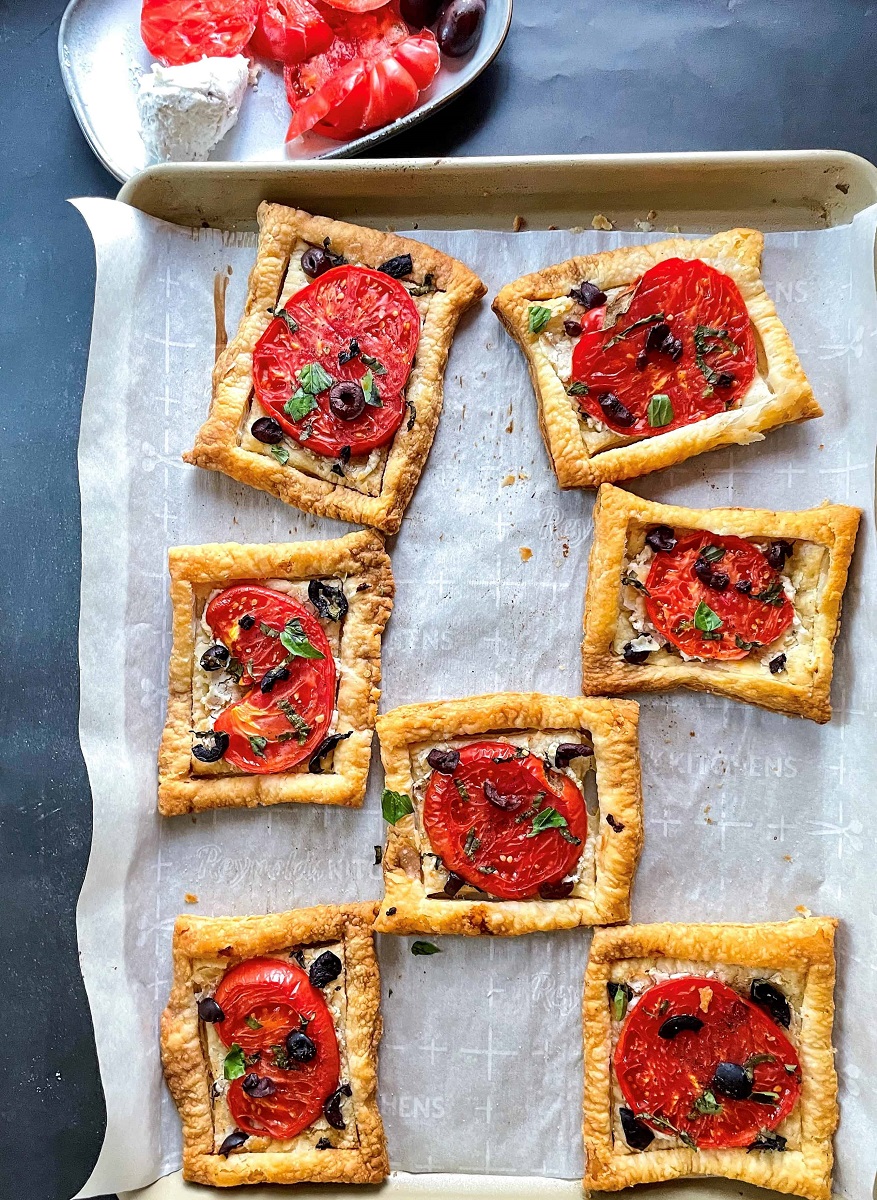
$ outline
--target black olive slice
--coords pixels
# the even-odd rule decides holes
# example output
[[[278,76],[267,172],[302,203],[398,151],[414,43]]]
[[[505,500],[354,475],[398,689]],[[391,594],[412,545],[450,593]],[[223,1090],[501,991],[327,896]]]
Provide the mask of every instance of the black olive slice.
[[[766,1011],[776,1023],[785,1028],[789,1027],[791,1023],[791,1012],[787,999],[781,991],[765,979],[755,978],[750,985],[750,996],[753,1002]]]
[[[606,293],[601,290],[595,285],[586,280],[570,290],[568,296],[588,310],[599,306],[605,303],[607,299]]]
[[[339,621],[347,614],[349,606],[346,596],[341,588],[334,587],[318,579],[312,579],[308,586],[308,598],[321,618],[328,620]]]
[[[647,545],[656,552],[669,552],[675,548],[677,540],[671,527],[664,525],[659,525],[650,530],[645,539]]]
[[[325,1102],[323,1109],[324,1117],[331,1127],[340,1130],[346,1128],[341,1105],[343,1096],[350,1092],[343,1087],[339,1087]],[[348,1090],[349,1085],[345,1085]]]
[[[784,1136],[769,1130],[763,1129],[759,1134],[755,1141],[748,1146],[747,1152],[756,1151],[771,1151],[782,1152],[786,1150],[787,1140]]]
[[[631,642],[624,644],[623,653],[623,658],[625,662],[634,665],[639,665],[646,662],[651,652],[650,650],[634,650]]]
[[[255,1073],[249,1073],[243,1077],[241,1085],[242,1089],[250,1096],[257,1099],[265,1098],[275,1094],[276,1090],[275,1084],[270,1078],[262,1077]]]
[[[571,894],[575,884],[575,880],[562,880],[554,883],[543,883],[539,888],[539,894],[542,899],[547,900],[554,900],[568,898]]]
[[[282,682],[288,680],[290,676],[289,668],[283,664],[273,667],[264,675],[260,685],[260,691],[265,694],[270,693],[278,682]]]
[[[654,1134],[644,1123],[637,1119],[632,1110],[622,1106],[619,1110],[619,1115],[625,1140],[630,1148],[641,1151],[647,1149],[654,1139]]]
[[[722,1061],[717,1066],[710,1086],[714,1091],[733,1099],[744,1100],[751,1096],[753,1084],[749,1073],[740,1065],[732,1062]]]
[[[272,417],[263,417],[256,420],[251,427],[250,432],[255,439],[265,444],[274,445],[282,441],[284,434],[283,427]]]
[[[462,877],[450,871],[444,885],[444,895],[450,897],[454,897],[464,885],[465,881]]]
[[[337,955],[330,951],[324,951],[312,962],[309,973],[310,982],[314,987],[323,988],[333,981],[341,974],[342,964]]]
[[[434,770],[441,774],[451,775],[458,765],[460,760],[459,750],[451,749],[443,750],[435,748],[427,754],[427,763]]]
[[[239,619],[238,624],[241,629],[248,630],[252,628],[255,624],[255,617],[251,614],[245,614]]]
[[[301,1030],[294,1030],[287,1035],[286,1042],[286,1050],[290,1060],[299,1063],[306,1063],[311,1061],[316,1057],[317,1047],[311,1038]]]
[[[650,327],[645,340],[645,347],[646,351],[656,351],[662,348],[663,344],[670,334],[670,326],[665,322],[658,322]]]
[[[751,594],[753,586],[752,581],[748,580],[738,580],[734,586],[736,591],[742,594],[747,595]]]
[[[577,337],[581,335],[582,331],[582,325],[575,317],[566,317],[563,322],[564,332],[570,337]]]
[[[303,253],[301,260],[301,266],[304,273],[312,279],[316,278],[332,268],[338,266],[343,265],[346,261],[343,256],[332,253],[329,249],[329,239],[325,239],[323,247],[311,247]]]
[[[736,378],[732,373],[724,372],[718,375],[714,381],[714,386],[720,388],[729,388],[736,382]]]
[[[564,770],[574,758],[589,757],[594,754],[593,745],[586,743],[559,743],[554,752],[554,764],[557,770]]]
[[[358,342],[355,338],[351,338],[348,346],[340,351],[338,355],[339,364],[343,365],[349,362],[360,353],[360,347]]]
[[[240,1130],[236,1129],[225,1138],[218,1151],[219,1155],[227,1157],[231,1151],[236,1149],[243,1145],[248,1139],[249,1135]]]
[[[200,739],[192,748],[192,755],[198,760],[205,763],[215,762],[222,758],[229,746],[229,735],[224,732],[212,730],[198,733],[194,736]]]
[[[413,269],[413,262],[410,254],[407,253],[390,258],[377,267],[377,271],[387,274],[395,279],[402,279],[412,273]]]
[[[332,385],[329,390],[329,407],[332,414],[337,418],[344,421],[351,421],[357,419],[363,412],[366,406],[365,395],[361,384],[353,380],[342,380]]]
[[[692,1014],[679,1014],[665,1020],[658,1030],[658,1036],[666,1040],[673,1040],[679,1033],[688,1031],[697,1033],[703,1026],[703,1020]]]
[[[487,780],[484,784],[483,789],[484,795],[488,802],[495,807],[504,811],[517,811],[525,802],[527,798],[522,795],[506,795],[501,793],[491,781]]]
[[[777,674],[785,671],[787,659],[785,653],[782,653],[770,660],[768,665],[771,674]]]
[[[776,570],[781,570],[787,557],[791,556],[793,552],[793,547],[790,542],[783,540],[778,540],[771,543],[765,555],[768,562],[771,567]]]
[[[599,406],[608,419],[619,425],[626,426],[634,425],[636,419],[634,415],[618,398],[613,392],[601,393],[597,398]]]
[[[222,1022],[225,1018],[224,1012],[216,1000],[212,997],[204,997],[197,1002],[197,1009],[199,1018],[203,1021],[209,1023],[217,1023]]]
[[[211,672],[223,669],[228,663],[230,656],[228,649],[220,643],[215,643],[207,648],[201,657],[200,662],[201,668],[206,671]]]
[[[350,737],[352,732],[348,731],[342,734],[334,733],[327,736],[320,744],[309,760],[308,769],[310,773],[323,774],[322,759],[342,741]]]
[[[319,1139],[315,1146],[315,1150],[325,1150],[333,1148],[332,1142],[325,1136]]]

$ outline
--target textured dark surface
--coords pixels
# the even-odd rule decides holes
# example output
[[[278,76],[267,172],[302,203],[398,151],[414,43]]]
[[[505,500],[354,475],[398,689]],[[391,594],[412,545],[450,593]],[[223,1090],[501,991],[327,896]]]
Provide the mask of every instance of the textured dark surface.
[[[83,1183],[99,1150],[104,1114],[87,1007],[77,965],[74,910],[91,836],[89,794],[77,738],[77,639],[79,523],[76,453],[79,408],[85,376],[94,276],[91,241],[67,197],[114,194],[118,187],[91,155],[66,101],[57,66],[56,40],[62,0],[6,0],[0,4],[0,126],[3,130],[0,302],[0,413],[3,685],[0,689],[0,815],[3,853],[0,892],[5,1080],[1,1093],[0,1196],[26,1194],[30,1200],[67,1200]],[[381,155],[526,153],[837,147],[875,158],[874,52],[877,41],[877,8],[855,1],[749,0],[550,0],[517,0],[512,32],[498,60],[460,99],[429,122],[381,148]]]

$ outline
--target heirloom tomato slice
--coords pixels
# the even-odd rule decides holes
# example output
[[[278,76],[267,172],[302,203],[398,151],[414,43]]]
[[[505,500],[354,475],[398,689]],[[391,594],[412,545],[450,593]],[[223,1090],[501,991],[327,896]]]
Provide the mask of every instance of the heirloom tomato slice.
[[[172,66],[195,62],[204,57],[232,57],[242,52],[254,33],[259,13],[259,0],[143,0],[141,15],[141,37],[149,52],[164,65]]]
[[[261,0],[258,22],[249,46],[253,53],[263,58],[288,63],[300,63],[312,56],[326,51],[334,39],[334,33],[330,25],[319,11],[307,0]]]

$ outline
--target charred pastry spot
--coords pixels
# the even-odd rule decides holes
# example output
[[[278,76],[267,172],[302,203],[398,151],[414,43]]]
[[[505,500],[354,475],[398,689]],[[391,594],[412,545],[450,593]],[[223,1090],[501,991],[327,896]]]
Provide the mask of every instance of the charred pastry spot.
[[[654,1139],[654,1133],[642,1122],[637,1118],[631,1109],[623,1106],[619,1108],[619,1115],[625,1140],[628,1146],[632,1149],[641,1151],[647,1149]]]
[[[459,751],[452,749],[442,750],[434,747],[427,755],[427,762],[431,769],[443,775],[451,775],[459,764],[460,758]]]
[[[664,525],[659,525],[650,530],[645,539],[647,545],[655,552],[668,552],[673,550],[678,542],[671,527]]]
[[[703,1020],[692,1014],[679,1014],[665,1020],[658,1031],[658,1036],[665,1040],[673,1040],[679,1034],[683,1032],[698,1032],[703,1026]]]
[[[618,398],[613,392],[606,392],[600,394],[597,398],[600,407],[607,419],[621,426],[629,426],[634,424],[636,419],[634,415]]]
[[[569,291],[569,298],[582,305],[587,311],[606,303],[607,295],[594,284],[587,281],[583,281]]]
[[[619,833],[623,831],[625,827],[623,823],[618,821],[611,813],[606,815],[607,824],[617,833]]]

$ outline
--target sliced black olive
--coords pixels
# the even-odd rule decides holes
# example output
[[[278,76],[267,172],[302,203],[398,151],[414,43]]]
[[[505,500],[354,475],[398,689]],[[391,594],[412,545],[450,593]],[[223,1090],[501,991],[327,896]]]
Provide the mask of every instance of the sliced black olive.
[[[394,256],[377,267],[377,271],[387,274],[395,279],[402,279],[411,274],[413,270],[413,262],[410,254],[406,253],[405,254]]]
[[[645,539],[647,545],[656,552],[664,551],[668,552],[674,549],[677,543],[677,540],[672,529],[665,525],[659,525],[650,530]]]
[[[303,953],[301,949],[297,948],[290,954],[290,958],[297,962],[299,966],[305,969],[305,965]]]
[[[323,1112],[325,1118],[329,1125],[335,1129],[342,1130],[346,1127],[342,1112],[342,1097],[347,1094],[343,1088],[339,1087],[324,1103]]]
[[[255,624],[255,617],[251,614],[245,614],[239,619],[238,623],[239,627],[244,630],[250,630]]]
[[[768,665],[771,674],[777,674],[785,671],[787,662],[785,653],[782,653],[770,660]]]
[[[793,547],[790,542],[783,540],[778,540],[771,543],[766,552],[765,556],[770,566],[776,570],[781,570],[787,558],[791,556],[793,552]]]
[[[229,660],[230,656],[228,649],[220,643],[216,643],[208,647],[202,655],[200,661],[200,665],[203,670],[210,672],[222,669],[226,666]]]
[[[670,328],[668,324],[664,322],[658,322],[650,327],[644,343],[646,351],[657,351],[661,349],[665,341],[670,334]]]
[[[197,1009],[199,1018],[204,1022],[213,1023],[217,1023],[222,1022],[225,1018],[224,1012],[216,1000],[212,997],[204,997],[197,1002]]]
[[[434,23],[440,6],[440,0],[401,0],[400,11],[402,18],[415,29],[421,29]]]
[[[346,466],[350,461],[352,449],[349,445],[341,446],[338,456],[339,462]]]
[[[316,1045],[310,1037],[301,1030],[294,1030],[286,1036],[286,1050],[290,1060],[299,1063],[306,1063],[311,1061],[316,1057],[317,1051]]]
[[[753,1091],[748,1098],[753,1102],[767,1106],[776,1105],[778,1098],[778,1094],[774,1092],[767,1092]]]
[[[311,247],[302,255],[301,266],[304,273],[312,279],[317,277],[334,267],[342,265],[346,262],[343,256],[332,253],[329,249],[329,239],[326,239],[323,247]]]
[[[752,1092],[752,1080],[748,1072],[740,1065],[732,1062],[722,1061],[717,1066],[710,1086],[712,1090],[733,1099],[744,1100],[748,1098]]]
[[[321,618],[338,622],[347,614],[349,606],[346,596],[341,588],[333,587],[318,579],[312,579],[308,586],[308,598]]]
[[[727,388],[732,386],[736,382],[736,378],[733,374],[726,372],[722,372],[714,379],[714,386],[720,388]]]
[[[462,57],[472,49],[478,39],[485,12],[485,0],[450,0],[444,6],[440,14],[436,35],[441,51],[450,57]]]
[[[635,366],[638,371],[644,371],[648,364],[648,356],[644,348],[637,353],[635,360]]]
[[[493,806],[504,811],[517,811],[525,802],[526,798],[522,795],[510,795],[501,793],[491,781],[487,780],[484,784],[483,789],[485,798]]]
[[[441,774],[448,775],[452,774],[459,764],[460,758],[459,752],[454,749],[443,750],[435,748],[427,754],[427,763],[434,770]]]
[[[342,734],[334,733],[327,736],[320,744],[309,760],[308,768],[309,772],[318,774],[323,773],[322,759],[342,741],[350,737],[352,730]]]
[[[270,669],[264,676],[260,684],[260,691],[263,693],[270,693],[278,682],[282,682],[290,678],[290,674],[289,669],[283,663]]]
[[[594,752],[592,743],[559,743],[554,752],[554,764],[557,770],[564,770],[574,758],[590,757]]]
[[[582,331],[582,324],[574,317],[565,317],[563,324],[565,333],[570,337],[577,337],[581,335]]]
[[[450,897],[455,896],[463,886],[465,881],[462,877],[450,871],[444,885],[444,894]]]
[[[332,1143],[328,1138],[324,1136],[319,1139],[315,1146],[315,1149],[320,1150],[325,1150],[333,1148]]]
[[[623,646],[623,657],[624,661],[632,665],[639,665],[646,662],[651,652],[650,650],[634,650],[630,641]]]
[[[314,987],[323,988],[340,976],[342,968],[341,960],[332,951],[324,951],[311,964],[309,975],[310,982]]]
[[[231,1152],[244,1144],[248,1139],[249,1135],[240,1130],[236,1129],[225,1138],[218,1151],[219,1155],[227,1157]]]
[[[256,420],[251,427],[250,432],[255,439],[265,444],[273,445],[282,441],[284,434],[282,427],[273,417],[263,417]]]
[[[781,991],[765,979],[755,978],[750,985],[750,996],[752,1001],[768,1012],[774,1021],[785,1029],[791,1025],[791,1012],[787,999]]]
[[[365,409],[365,398],[362,386],[358,382],[351,380],[342,380],[332,385],[329,391],[329,405],[331,413],[340,420],[351,421],[359,417]]]
[[[606,293],[602,291],[589,281],[584,281],[570,290],[568,296],[588,310],[599,306],[605,303],[607,299]]]
[[[703,1026],[703,1020],[692,1014],[679,1014],[665,1020],[658,1031],[658,1036],[666,1040],[672,1040],[680,1033],[685,1031],[698,1032]]]
[[[613,814],[608,813],[606,817],[607,824],[612,828],[614,832],[619,833],[623,831],[625,827],[624,824],[616,819]]]
[[[753,586],[752,581],[748,580],[738,580],[734,586],[736,591],[742,594],[747,595],[751,594]]]
[[[270,1078],[262,1077],[255,1073],[249,1073],[243,1077],[241,1085],[242,1089],[250,1096],[257,1099],[265,1098],[275,1094],[276,1088],[274,1083]]]
[[[223,731],[210,731],[197,733],[196,737],[200,739],[192,748],[192,754],[198,760],[205,763],[215,762],[222,758],[229,746],[229,735]]]
[[[633,425],[636,419],[633,413],[610,391],[599,395],[597,399],[601,409],[608,419],[619,425],[626,426]]]
[[[619,1115],[626,1143],[632,1149],[641,1151],[647,1149],[654,1139],[654,1134],[644,1123],[637,1119],[632,1110],[626,1107],[620,1107]]]
[[[539,894],[542,899],[549,900],[554,900],[566,898],[571,895],[575,884],[575,880],[562,880],[554,883],[543,883],[539,888]]]
[[[730,583],[730,578],[727,573],[713,570],[712,564],[706,559],[700,557],[694,562],[693,570],[698,579],[711,589],[720,592],[726,590]]]
[[[355,338],[351,338],[348,346],[339,352],[338,357],[339,364],[343,365],[349,362],[360,353],[360,347],[358,342]]]
[[[757,1151],[771,1151],[782,1152],[786,1150],[787,1140],[784,1136],[769,1130],[761,1130],[755,1141],[749,1145],[746,1152]]]
[[[662,350],[664,353],[668,354],[672,361],[678,361],[683,352],[683,346],[682,341],[678,338],[671,336],[665,340]]]

